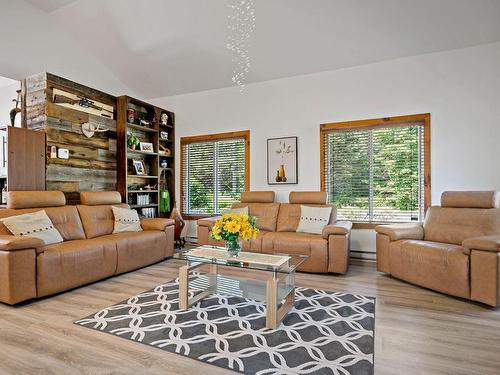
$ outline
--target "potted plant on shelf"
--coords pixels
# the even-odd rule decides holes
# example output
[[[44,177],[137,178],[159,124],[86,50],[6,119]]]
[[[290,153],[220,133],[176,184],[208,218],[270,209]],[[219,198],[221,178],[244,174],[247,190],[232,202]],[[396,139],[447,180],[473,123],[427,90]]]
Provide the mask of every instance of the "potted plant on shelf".
[[[242,241],[249,241],[256,238],[256,237],[260,230],[256,227],[256,218],[245,214],[238,215],[233,213],[229,213],[223,215],[220,219],[216,220],[211,232],[211,236],[213,239],[225,241],[225,246],[230,256],[237,256],[242,248]]]
[[[131,133],[127,133],[127,145],[131,150],[135,150],[137,146],[138,146],[140,142],[138,138],[132,134]]]

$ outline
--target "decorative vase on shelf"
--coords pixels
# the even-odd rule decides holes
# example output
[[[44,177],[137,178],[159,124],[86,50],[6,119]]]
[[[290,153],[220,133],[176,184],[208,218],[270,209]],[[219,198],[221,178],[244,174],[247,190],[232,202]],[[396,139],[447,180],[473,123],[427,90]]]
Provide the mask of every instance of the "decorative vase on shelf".
[[[237,240],[231,241],[225,241],[225,248],[228,253],[231,257],[237,257],[240,252],[241,252],[242,248],[242,241],[239,237]]]

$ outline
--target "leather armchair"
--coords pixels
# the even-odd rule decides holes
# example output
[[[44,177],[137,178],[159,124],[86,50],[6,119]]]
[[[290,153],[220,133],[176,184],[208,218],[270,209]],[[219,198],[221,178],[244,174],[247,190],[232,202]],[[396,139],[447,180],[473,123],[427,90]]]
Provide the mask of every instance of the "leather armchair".
[[[444,293],[481,302],[493,306],[500,306],[500,193],[493,191],[484,191],[480,192],[443,192],[440,206],[429,207],[424,223],[415,223],[388,225],[376,226],[377,269],[400,279]]]

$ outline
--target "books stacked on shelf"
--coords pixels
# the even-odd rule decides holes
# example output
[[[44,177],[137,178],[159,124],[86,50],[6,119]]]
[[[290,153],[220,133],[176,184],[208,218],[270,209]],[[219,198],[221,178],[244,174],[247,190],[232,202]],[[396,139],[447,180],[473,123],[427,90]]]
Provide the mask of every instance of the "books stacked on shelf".
[[[151,198],[149,194],[137,194],[137,198],[136,196],[137,201],[137,205],[146,205],[151,204]]]
[[[154,218],[155,216],[155,208],[142,208],[141,211],[141,215],[147,218]]]

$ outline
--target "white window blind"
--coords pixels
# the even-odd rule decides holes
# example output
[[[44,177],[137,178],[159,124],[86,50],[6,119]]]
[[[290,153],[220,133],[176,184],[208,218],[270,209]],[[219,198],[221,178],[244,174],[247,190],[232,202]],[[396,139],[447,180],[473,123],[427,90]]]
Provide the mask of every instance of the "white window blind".
[[[376,126],[346,129],[333,129],[324,134],[324,184],[329,200],[337,206],[339,220],[349,220],[357,222],[405,222],[422,220],[424,213],[424,124],[417,122],[387,126]]]
[[[244,138],[229,139],[199,142],[183,144],[183,158],[182,162],[183,176],[183,213],[187,215],[198,215],[202,216],[218,214],[225,208],[230,208],[233,203],[239,201],[241,192],[245,190],[245,176],[246,170],[245,151],[246,143]]]

